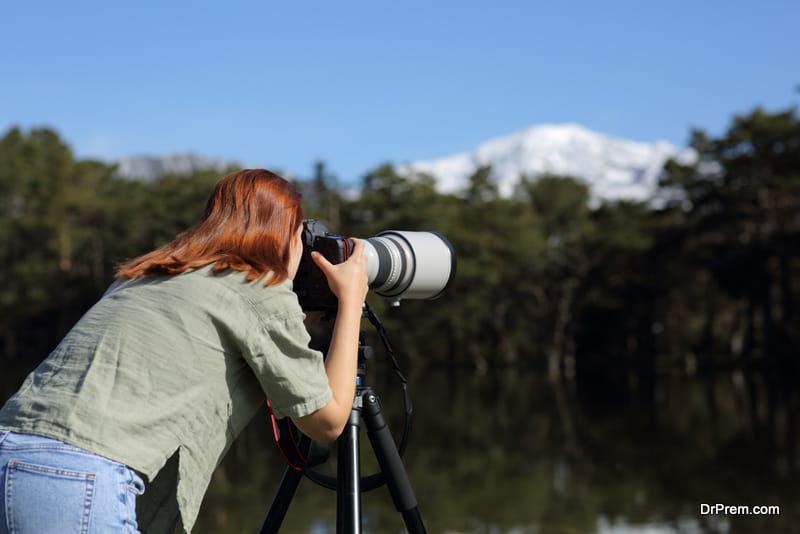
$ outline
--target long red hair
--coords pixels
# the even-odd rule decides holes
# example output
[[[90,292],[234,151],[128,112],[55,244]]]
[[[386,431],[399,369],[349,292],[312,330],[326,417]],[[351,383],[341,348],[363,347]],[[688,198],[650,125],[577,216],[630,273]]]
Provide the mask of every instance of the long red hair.
[[[207,202],[204,214],[198,223],[180,234],[171,242],[151,252],[122,264],[114,278],[133,278],[148,275],[177,274],[214,263],[213,272],[218,273],[228,269],[246,272],[248,282],[268,276],[264,285],[273,285],[284,281],[288,276],[291,240],[303,220],[301,196],[289,182],[268,170],[260,169],[248,169],[229,174],[217,183]]]

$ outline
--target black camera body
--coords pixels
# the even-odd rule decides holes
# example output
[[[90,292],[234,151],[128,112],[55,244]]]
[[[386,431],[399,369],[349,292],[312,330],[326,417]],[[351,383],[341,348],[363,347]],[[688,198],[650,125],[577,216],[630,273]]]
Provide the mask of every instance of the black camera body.
[[[301,307],[305,311],[335,311],[338,307],[337,297],[331,292],[324,274],[316,265],[311,258],[311,252],[316,251],[333,264],[344,262],[350,255],[354,247],[354,240],[330,233],[325,225],[318,220],[311,219],[303,222],[304,227],[302,232],[303,252],[293,286]]]

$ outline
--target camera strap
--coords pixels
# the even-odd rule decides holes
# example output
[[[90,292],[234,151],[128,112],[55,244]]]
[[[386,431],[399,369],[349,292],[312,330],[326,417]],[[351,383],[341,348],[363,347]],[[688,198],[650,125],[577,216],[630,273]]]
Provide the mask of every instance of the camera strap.
[[[330,446],[326,444],[312,440],[307,436],[301,433],[289,417],[281,418],[276,418],[269,400],[266,400],[273,432],[273,436],[279,451],[285,462],[294,470],[299,471],[324,463],[328,459],[330,452]]]
[[[387,332],[385,328],[377,315],[367,303],[365,303],[365,313],[368,320],[374,327],[384,347],[386,354],[389,358],[393,371],[397,377],[401,385],[403,398],[404,414],[404,427],[402,437],[398,449],[402,455],[407,445],[411,435],[413,414],[413,406],[408,389],[408,381],[401,369],[394,351],[390,345]]]

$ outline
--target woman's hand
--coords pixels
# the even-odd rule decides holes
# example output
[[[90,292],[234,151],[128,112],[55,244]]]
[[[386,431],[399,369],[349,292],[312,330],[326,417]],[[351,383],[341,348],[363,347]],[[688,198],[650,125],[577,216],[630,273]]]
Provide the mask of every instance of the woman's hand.
[[[359,308],[365,300],[369,288],[366,267],[367,259],[364,253],[364,243],[361,239],[352,238],[355,243],[355,247],[350,257],[344,262],[334,265],[318,252],[311,252],[311,258],[324,274],[331,290],[336,295],[340,305],[357,304]]]

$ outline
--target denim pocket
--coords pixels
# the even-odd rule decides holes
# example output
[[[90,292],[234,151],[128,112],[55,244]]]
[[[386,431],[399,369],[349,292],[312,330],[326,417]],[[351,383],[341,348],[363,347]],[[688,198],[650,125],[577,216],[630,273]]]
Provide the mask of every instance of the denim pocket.
[[[5,506],[9,532],[15,534],[78,533],[85,534],[89,532],[92,506],[95,487],[95,474],[29,463],[24,463],[12,460],[6,465],[6,479]],[[35,511],[30,505],[35,502]]]
[[[125,527],[125,532],[129,534],[134,533],[139,534],[136,512],[136,503],[137,497],[143,494],[145,487],[142,480],[135,471],[120,464],[119,473],[121,477],[121,487],[122,493],[119,500],[122,505],[122,522]]]

